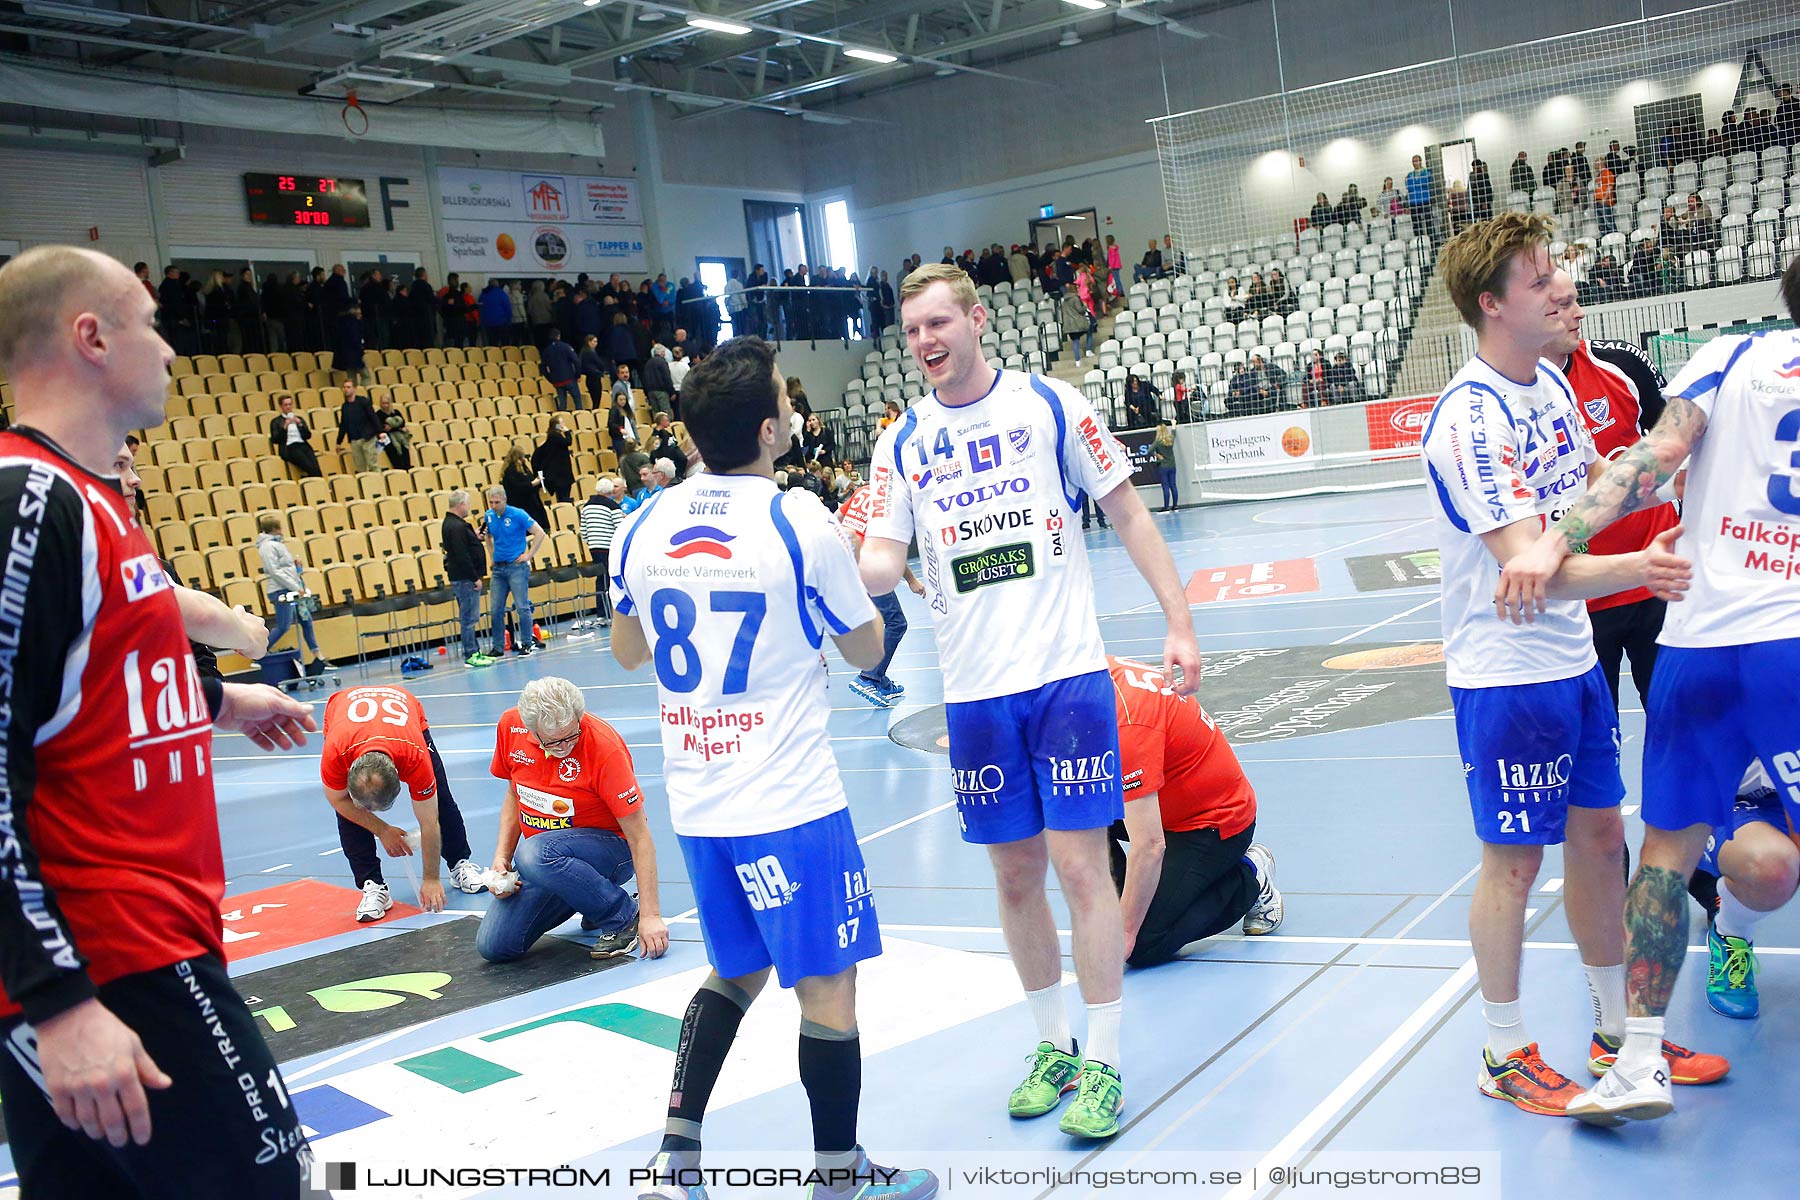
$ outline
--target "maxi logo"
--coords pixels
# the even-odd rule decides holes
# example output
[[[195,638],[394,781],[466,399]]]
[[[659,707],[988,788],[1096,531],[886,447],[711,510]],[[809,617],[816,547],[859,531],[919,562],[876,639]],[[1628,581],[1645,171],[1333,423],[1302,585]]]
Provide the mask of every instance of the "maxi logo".
[[[947,512],[955,508],[963,508],[1001,498],[1009,494],[1024,495],[1031,490],[1030,478],[1021,477],[990,484],[982,484],[949,497],[938,497],[933,499],[940,511]]]
[[[1085,416],[1079,423],[1077,428],[1082,440],[1097,468],[1102,472],[1110,471],[1114,465],[1107,443],[1109,439],[1093,416]]]
[[[981,552],[951,559],[951,574],[957,594],[966,594],[979,588],[1014,579],[1029,578],[1035,575],[1035,562],[1033,548],[1029,543],[1012,543]]]
[[[981,537],[994,532],[1027,529],[1034,526],[1032,509],[1027,508],[1001,511],[962,521],[941,528],[940,536],[946,547]]]

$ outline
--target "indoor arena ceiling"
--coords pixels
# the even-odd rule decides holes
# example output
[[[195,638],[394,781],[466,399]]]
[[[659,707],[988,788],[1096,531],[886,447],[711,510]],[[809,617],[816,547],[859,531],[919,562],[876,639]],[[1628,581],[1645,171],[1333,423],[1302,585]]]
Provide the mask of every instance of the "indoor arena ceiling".
[[[151,76],[217,86],[299,91],[335,97],[355,89],[361,103],[403,103],[415,97],[473,107],[558,103],[593,109],[617,103],[624,91],[649,91],[672,102],[686,120],[739,108],[829,117],[831,107],[850,99],[930,77],[970,73],[1010,82],[1008,63],[1081,42],[1154,26],[1171,35],[1205,38],[1204,16],[1243,0],[700,0],[361,0],[352,3],[238,2],[156,0],[0,0],[0,53],[124,77]]]

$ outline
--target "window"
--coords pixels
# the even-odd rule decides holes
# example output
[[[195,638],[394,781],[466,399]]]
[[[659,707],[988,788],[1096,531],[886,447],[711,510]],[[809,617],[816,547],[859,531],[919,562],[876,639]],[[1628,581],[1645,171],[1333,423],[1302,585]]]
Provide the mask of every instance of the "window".
[[[855,272],[858,268],[854,225],[850,219],[847,201],[837,200],[824,204],[823,211],[830,265],[846,272]]]

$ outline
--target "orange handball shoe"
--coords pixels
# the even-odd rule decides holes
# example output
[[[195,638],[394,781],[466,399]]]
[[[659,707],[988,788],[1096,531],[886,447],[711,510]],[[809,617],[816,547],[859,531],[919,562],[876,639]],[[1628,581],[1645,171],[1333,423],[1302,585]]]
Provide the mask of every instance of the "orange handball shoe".
[[[1717,1082],[1730,1071],[1730,1062],[1722,1056],[1698,1053],[1665,1039],[1662,1043],[1663,1056],[1669,1062],[1671,1082],[1678,1085],[1703,1085]],[[1596,1029],[1593,1035],[1590,1050],[1589,1069],[1595,1077],[1603,1076],[1615,1061],[1623,1040],[1609,1037]]]
[[[1478,1085],[1483,1094],[1508,1101],[1527,1112],[1542,1115],[1565,1116],[1568,1103],[1581,1093],[1581,1089],[1572,1081],[1547,1065],[1540,1055],[1536,1042],[1510,1052],[1505,1062],[1498,1062],[1484,1046],[1483,1066],[1478,1076]]]

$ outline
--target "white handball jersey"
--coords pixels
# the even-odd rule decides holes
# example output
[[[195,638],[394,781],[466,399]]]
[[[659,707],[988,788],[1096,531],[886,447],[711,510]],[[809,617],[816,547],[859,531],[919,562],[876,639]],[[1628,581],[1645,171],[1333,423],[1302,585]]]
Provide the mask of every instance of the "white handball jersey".
[[[844,634],[877,616],[842,533],[829,511],[805,490],[780,491],[772,480],[755,476],[701,474],[661,492],[621,524],[614,542],[612,597],[617,613],[638,617],[652,653],[657,682],[668,803],[674,830],[688,836],[740,836],[788,829],[846,807],[845,795],[827,734],[826,674],[819,649],[826,634]]]
[[[1684,533],[1676,551],[1694,562],[1694,578],[1683,602],[1670,604],[1659,642],[1680,648],[1737,645],[1800,637],[1800,332],[1786,331],[1716,337],[1697,352],[1667,390],[1705,411],[1707,426],[1691,457],[1683,508]]]
[[[932,393],[884,431],[873,453],[867,535],[905,543],[917,536],[924,582],[934,611],[946,701],[967,702],[1008,695],[1107,668],[1084,543],[1072,525],[1084,493],[1104,497],[1133,474],[1128,455],[1081,393],[1061,382],[1003,370],[986,396],[964,407],[945,406]]]
[[[1422,457],[1432,496],[1434,523],[1442,558],[1442,617],[1448,685],[1463,688],[1532,684],[1570,678],[1588,670],[1597,662],[1585,601],[1552,599],[1530,625],[1515,625],[1496,616],[1492,599],[1502,569],[1479,535],[1529,518],[1539,530],[1558,519],[1587,489],[1587,465],[1598,457],[1566,379],[1551,363],[1539,361],[1535,381],[1523,384],[1508,379],[1477,356],[1456,375],[1435,404],[1424,434]]]

